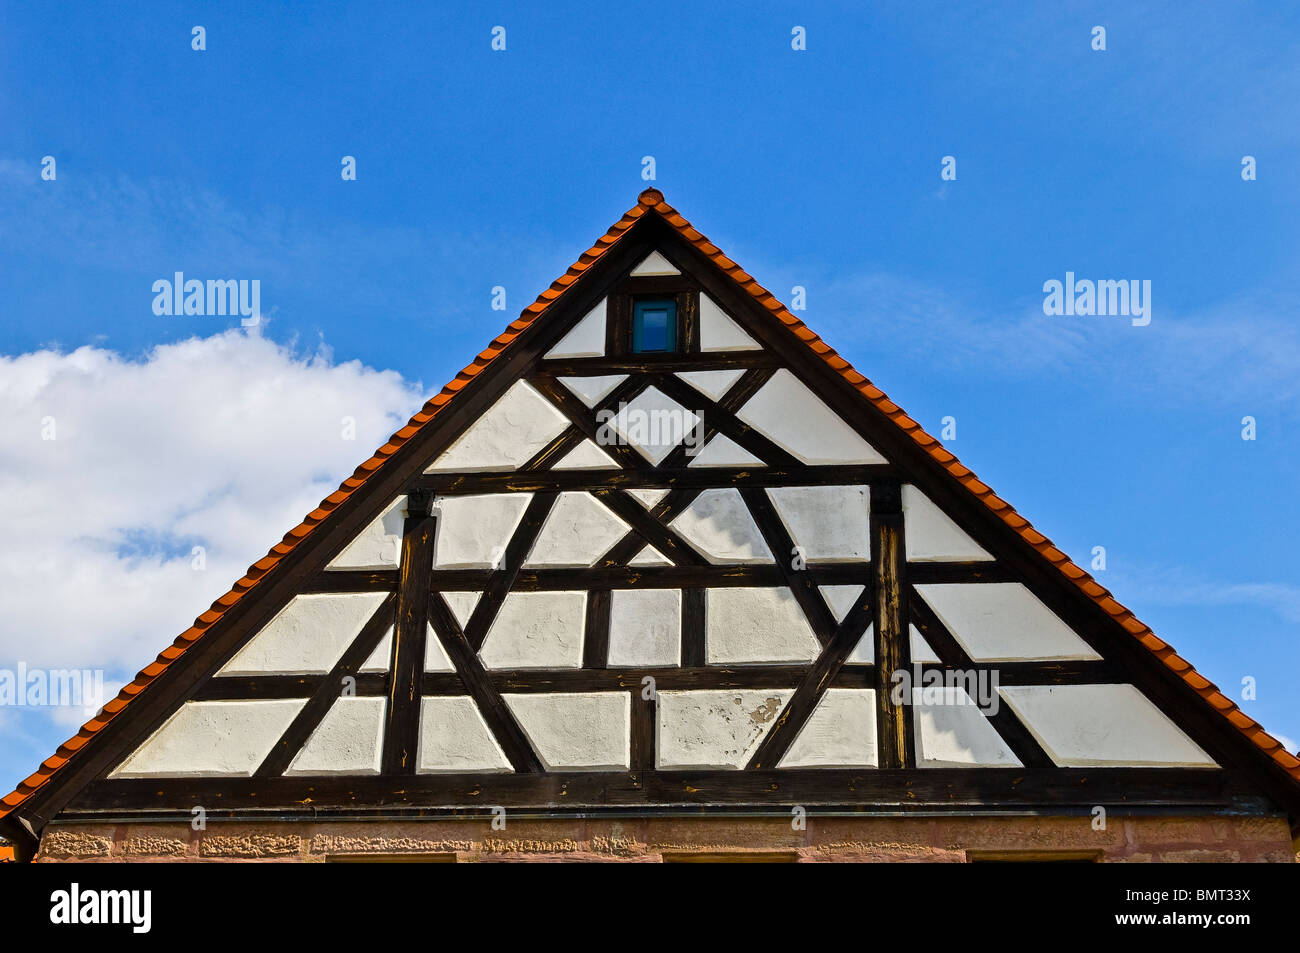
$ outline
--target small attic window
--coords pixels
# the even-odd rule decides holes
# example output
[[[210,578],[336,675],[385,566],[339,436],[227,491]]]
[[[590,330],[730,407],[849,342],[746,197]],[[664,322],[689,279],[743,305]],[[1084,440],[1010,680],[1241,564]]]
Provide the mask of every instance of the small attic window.
[[[633,316],[632,351],[636,353],[671,353],[677,350],[677,305],[673,298],[639,300],[634,303]]]

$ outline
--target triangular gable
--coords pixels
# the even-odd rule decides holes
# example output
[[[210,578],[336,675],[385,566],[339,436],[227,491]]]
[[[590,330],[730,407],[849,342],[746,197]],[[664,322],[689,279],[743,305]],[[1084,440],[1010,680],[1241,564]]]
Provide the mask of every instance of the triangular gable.
[[[35,829],[93,780],[169,777],[233,778],[548,772],[785,770],[793,772],[876,767],[1249,767],[1277,800],[1294,805],[1300,763],[1154,635],[673,210],[653,189],[466,369],[31,777],[2,803]],[[644,362],[610,360],[622,318],[608,290],[630,280],[669,294],[690,278],[703,284],[682,313],[702,366],[664,364],[650,383]],[[909,662],[912,654],[937,670],[1012,673],[996,715],[952,702],[961,687],[890,709],[862,668]],[[884,565],[865,520],[902,526],[903,608],[884,618],[865,584],[856,596],[842,596],[864,567]],[[657,694],[657,722],[647,723],[621,681],[579,678],[588,670],[670,669],[705,671]],[[400,549],[423,556],[452,589],[435,587],[418,613],[429,625],[402,630]],[[242,746],[191,764],[184,740],[197,730],[239,736]],[[555,672],[555,692],[497,690],[491,672]],[[197,675],[218,660],[243,681],[233,696]],[[264,697],[275,679],[316,679],[309,697]],[[674,432],[638,433],[629,411],[677,420]],[[646,485],[588,485],[588,477],[613,470],[640,475]],[[662,469],[700,474],[685,485],[660,487],[644,474]],[[712,678],[708,666],[766,666],[762,674]],[[678,585],[617,585],[621,572],[679,581]],[[362,694],[338,697],[331,678],[360,682]],[[409,685],[418,705],[394,706],[395,685]],[[315,625],[309,659],[291,632]],[[555,588],[543,575],[573,572],[571,588]],[[602,726],[576,744],[569,724]],[[737,587],[715,584],[717,570],[748,581]],[[98,780],[93,804],[114,801]],[[991,513],[1015,539],[988,527]],[[827,688],[827,670],[845,673]]]

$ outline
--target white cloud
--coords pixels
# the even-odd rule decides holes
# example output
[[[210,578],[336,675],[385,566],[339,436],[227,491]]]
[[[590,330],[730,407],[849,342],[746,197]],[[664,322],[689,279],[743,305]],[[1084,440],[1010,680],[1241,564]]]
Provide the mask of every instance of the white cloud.
[[[357,362],[335,363],[325,348],[306,355],[255,334],[232,331],[157,347],[139,361],[94,347],[0,357],[0,523],[0,606],[0,666],[105,668],[109,679],[133,676],[323,498],[423,403],[419,389],[395,372],[373,370]],[[206,549],[206,571],[191,569],[193,546]],[[344,417],[356,418],[356,440],[342,439]],[[52,417],[55,440],[41,438]]]

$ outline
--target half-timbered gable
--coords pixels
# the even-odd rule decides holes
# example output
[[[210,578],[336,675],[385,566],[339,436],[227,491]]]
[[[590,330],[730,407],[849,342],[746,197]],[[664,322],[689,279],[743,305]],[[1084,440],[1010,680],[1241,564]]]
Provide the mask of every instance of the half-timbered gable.
[[[710,815],[970,815],[1081,817],[1082,838],[1097,805],[1118,813],[1273,817],[1280,832],[1300,818],[1300,763],[664,202],[653,189],[577,264],[118,697],[5,801],[7,830],[36,836],[47,824],[188,817],[194,805],[235,822],[272,812],[280,824],[374,817],[477,818],[498,807],[536,817]]]

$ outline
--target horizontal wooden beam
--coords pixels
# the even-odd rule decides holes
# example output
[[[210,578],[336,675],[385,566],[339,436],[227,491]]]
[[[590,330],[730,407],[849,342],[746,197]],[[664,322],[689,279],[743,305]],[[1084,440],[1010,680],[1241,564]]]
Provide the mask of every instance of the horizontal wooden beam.
[[[560,376],[608,375],[616,373],[641,374],[650,371],[669,373],[756,367],[778,367],[780,363],[777,357],[765,351],[747,350],[746,351],[712,352],[687,355],[681,354],[638,354],[626,356],[552,359],[539,361],[536,372]]]
[[[427,489],[441,495],[474,495],[486,493],[645,488],[687,488],[848,485],[859,485],[898,479],[897,472],[887,464],[867,465],[648,468],[643,469],[559,470],[423,474],[412,480],[412,487]]]
[[[548,591],[582,589],[627,588],[763,587],[785,586],[786,577],[775,564],[765,565],[631,566],[543,569],[520,569],[512,591]],[[396,587],[397,572],[345,571],[325,571],[306,582],[303,591],[312,593],[339,592],[389,591]],[[838,585],[861,584],[871,571],[870,562],[812,563],[799,572],[816,585]],[[478,591],[484,589],[496,571],[490,569],[434,570],[429,580],[432,588],[447,591]],[[924,567],[922,571],[952,582],[989,582],[996,573],[993,567],[969,568],[970,564],[923,563],[908,565]]]
[[[467,811],[485,814],[492,805],[559,813],[594,809],[741,806],[764,808],[797,806],[876,813],[1013,811],[1043,813],[1105,805],[1108,812],[1143,807],[1250,810],[1237,796],[1251,793],[1233,773],[1218,769],[1144,768],[1034,769],[973,768],[888,770],[635,771],[497,775],[472,774],[357,777],[286,777],[259,779],[122,779],[97,781],[86,787],[69,805],[64,817],[125,814],[129,812],[184,811],[186,818],[196,804],[211,812],[269,810],[311,817],[333,808],[354,816],[408,806],[423,814]],[[1266,814],[1266,802],[1254,808]]]

